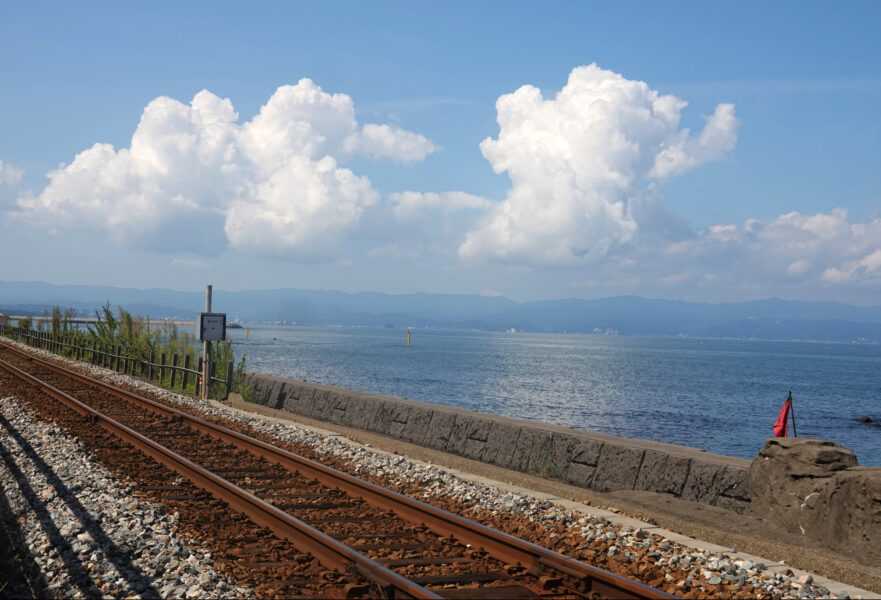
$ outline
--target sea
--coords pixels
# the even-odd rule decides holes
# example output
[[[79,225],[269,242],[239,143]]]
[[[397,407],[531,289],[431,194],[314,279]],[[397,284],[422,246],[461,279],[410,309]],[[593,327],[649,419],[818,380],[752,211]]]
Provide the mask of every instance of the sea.
[[[762,447],[790,390],[792,394],[797,436],[831,440],[854,450],[861,465],[881,466],[881,351],[880,345],[656,337],[625,337],[594,335],[319,326],[251,325],[244,329],[227,330],[237,358],[245,354],[247,370],[510,417],[558,424],[584,430],[691,446],[711,452],[752,459]],[[876,425],[859,422],[862,416],[869,416]]]

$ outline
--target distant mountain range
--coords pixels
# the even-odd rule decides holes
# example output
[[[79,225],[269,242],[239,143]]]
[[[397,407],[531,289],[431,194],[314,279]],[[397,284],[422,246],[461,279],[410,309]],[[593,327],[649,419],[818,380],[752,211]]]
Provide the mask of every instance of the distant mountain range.
[[[812,302],[771,299],[747,302],[710,304],[623,296],[594,300],[572,299],[518,302],[502,297],[424,293],[397,295],[368,292],[350,294],[336,291],[280,289],[272,290],[236,291],[213,290],[213,310],[227,313],[229,321],[270,322],[490,330],[494,331],[557,332],[599,334],[715,337],[881,343],[881,306],[863,307],[833,302]],[[186,292],[158,289],[142,290],[101,286],[60,286],[38,282],[0,282],[0,313],[40,315],[53,306],[76,309],[81,315],[92,314],[107,301],[139,315],[190,321],[204,306],[204,292]]]

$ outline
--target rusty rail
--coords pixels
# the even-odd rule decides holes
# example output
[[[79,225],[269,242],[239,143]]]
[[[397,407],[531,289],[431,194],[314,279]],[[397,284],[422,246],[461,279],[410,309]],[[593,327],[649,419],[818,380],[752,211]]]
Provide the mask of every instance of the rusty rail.
[[[109,417],[95,410],[69,395],[0,359],[0,367],[39,388],[52,397],[62,402],[80,414],[91,419],[121,439],[131,444],[153,459],[186,478],[218,499],[228,503],[231,508],[246,515],[257,524],[268,528],[281,537],[285,538],[311,552],[325,565],[343,572],[355,570],[365,577],[386,589],[395,591],[394,597],[436,599],[441,597],[357,552],[272,505]]]

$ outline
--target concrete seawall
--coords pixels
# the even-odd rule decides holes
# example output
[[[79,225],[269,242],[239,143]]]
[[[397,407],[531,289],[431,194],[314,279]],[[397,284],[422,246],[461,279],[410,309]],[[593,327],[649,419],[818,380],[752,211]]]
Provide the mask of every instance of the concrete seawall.
[[[545,476],[597,491],[640,490],[670,494],[680,498],[740,510],[749,504],[750,493],[747,481],[750,461],[706,452],[693,448],[657,442],[624,438],[531,421],[489,415],[465,409],[425,403],[256,373],[246,373],[246,382],[254,391],[255,401],[263,405],[327,422],[341,424],[517,471]]]

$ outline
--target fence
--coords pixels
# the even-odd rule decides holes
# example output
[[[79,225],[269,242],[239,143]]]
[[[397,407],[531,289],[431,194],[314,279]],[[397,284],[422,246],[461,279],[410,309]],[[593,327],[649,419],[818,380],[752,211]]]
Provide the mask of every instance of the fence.
[[[145,360],[121,354],[122,345],[104,346],[95,341],[89,341],[73,332],[63,332],[55,334],[47,331],[43,332],[0,324],[0,334],[25,343],[31,346],[100,366],[112,369],[123,374],[144,378],[161,386],[186,392],[192,382],[194,394],[198,396],[201,391],[201,381],[203,369],[203,358],[199,358],[195,368],[191,368],[191,356],[185,355],[182,365],[179,357],[176,353],[169,357],[164,352],[159,354],[158,360],[155,352],[151,351],[150,360]],[[216,378],[216,365],[212,363],[209,381],[210,387],[219,384],[223,386],[223,400],[229,396],[233,375],[233,362],[226,364],[226,379]]]

